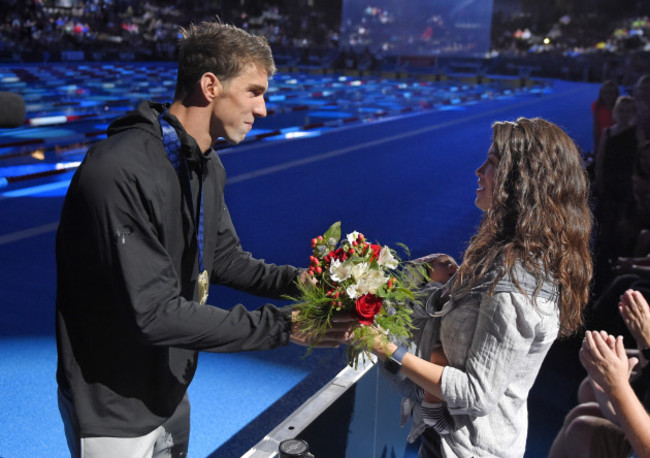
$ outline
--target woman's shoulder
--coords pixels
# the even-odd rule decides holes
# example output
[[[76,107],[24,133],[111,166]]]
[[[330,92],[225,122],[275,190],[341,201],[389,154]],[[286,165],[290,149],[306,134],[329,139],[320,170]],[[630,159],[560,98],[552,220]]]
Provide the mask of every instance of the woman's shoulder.
[[[559,298],[559,292],[553,275],[545,271],[541,265],[537,271],[525,267],[521,261],[517,261],[509,270],[501,264],[496,264],[481,280],[474,291],[486,293],[490,290],[492,296],[496,296],[504,300],[508,297],[513,298],[506,300],[520,303],[535,304],[540,305],[542,309],[553,309]]]

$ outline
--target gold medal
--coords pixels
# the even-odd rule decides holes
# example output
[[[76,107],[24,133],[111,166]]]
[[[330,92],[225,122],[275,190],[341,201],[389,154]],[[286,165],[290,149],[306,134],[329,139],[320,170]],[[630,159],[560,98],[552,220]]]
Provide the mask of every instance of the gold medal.
[[[209,289],[209,282],[208,273],[206,269],[199,274],[198,279],[199,297],[199,301],[201,305],[206,305],[207,301]]]

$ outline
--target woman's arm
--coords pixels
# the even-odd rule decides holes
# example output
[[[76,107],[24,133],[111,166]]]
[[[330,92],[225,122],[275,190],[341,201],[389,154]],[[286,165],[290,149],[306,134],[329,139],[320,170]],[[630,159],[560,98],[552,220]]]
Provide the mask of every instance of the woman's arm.
[[[443,367],[449,364],[447,359],[442,348],[442,346],[438,345],[433,350],[430,355],[429,362]],[[442,402],[441,399],[426,391],[424,401],[430,403],[435,403]]]
[[[600,333],[587,331],[580,353],[580,360],[594,382],[598,384],[608,396],[616,412],[619,423],[632,447],[638,456],[645,458],[650,457],[650,418],[629,384],[627,375],[628,361],[623,343],[622,337],[604,339]]]
[[[502,396],[515,374],[525,367],[535,335],[535,322],[540,316],[527,298],[520,294],[510,293],[498,293],[484,300],[481,306],[476,328],[465,366],[461,369],[429,362],[412,354],[406,354],[402,360],[401,373],[432,395],[447,402],[450,411],[480,416],[485,415],[491,411]],[[374,352],[382,362],[398,348],[394,344],[377,343]]]
[[[440,388],[440,381],[444,367],[422,359],[411,353],[407,353],[402,360],[400,372],[426,391],[432,394],[438,398],[442,398],[442,394]],[[377,338],[373,350],[373,352],[383,364],[390,354],[391,355],[396,351],[397,346],[391,342],[385,343],[384,339]]]

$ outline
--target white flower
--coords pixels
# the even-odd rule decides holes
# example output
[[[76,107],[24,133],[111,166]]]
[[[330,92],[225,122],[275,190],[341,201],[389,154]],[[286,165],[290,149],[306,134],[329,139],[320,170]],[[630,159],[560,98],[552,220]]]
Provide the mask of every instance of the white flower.
[[[349,286],[346,289],[346,293],[351,299],[355,299],[361,295],[357,289],[357,286],[358,285],[354,284]]]
[[[393,256],[388,246],[384,246],[381,250],[377,261],[380,266],[384,266],[390,269],[394,269],[398,266],[398,262]]]
[[[351,274],[355,281],[358,283],[361,281],[368,271],[369,267],[369,263],[361,262],[363,263],[358,263],[353,266],[351,270]]]
[[[339,259],[332,259],[329,270],[332,280],[337,282],[341,282],[349,278],[351,273],[351,264],[346,262],[342,263]]]
[[[357,241],[359,234],[360,233],[356,231],[352,231],[354,232],[347,234],[346,239],[347,237],[347,241],[351,244],[355,241]]]
[[[369,269],[360,281],[358,281],[358,290],[364,294],[367,293],[376,294],[378,289],[388,281],[388,277],[381,270],[377,269]]]
[[[381,269],[371,269],[369,263],[357,263],[351,270],[351,276],[356,283],[350,286],[346,291],[351,298],[355,298],[361,295],[369,293],[375,294],[379,288],[387,282],[388,278]]]

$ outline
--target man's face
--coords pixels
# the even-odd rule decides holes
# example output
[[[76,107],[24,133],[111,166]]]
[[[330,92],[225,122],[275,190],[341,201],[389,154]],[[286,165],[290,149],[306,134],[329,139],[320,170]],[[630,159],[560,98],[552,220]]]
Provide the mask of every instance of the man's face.
[[[212,129],[213,137],[223,137],[228,141],[236,144],[242,141],[252,128],[255,118],[266,116],[266,109],[264,95],[268,87],[268,74],[264,68],[250,64],[245,66],[239,75],[223,83],[223,89],[214,102]]]

